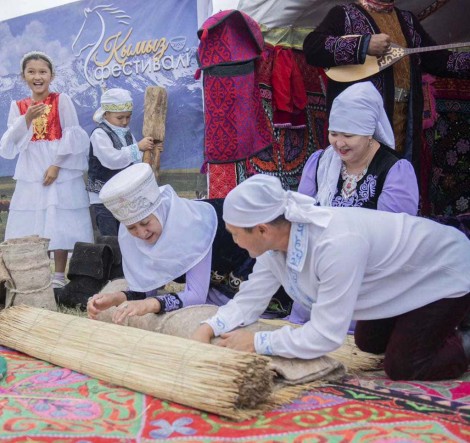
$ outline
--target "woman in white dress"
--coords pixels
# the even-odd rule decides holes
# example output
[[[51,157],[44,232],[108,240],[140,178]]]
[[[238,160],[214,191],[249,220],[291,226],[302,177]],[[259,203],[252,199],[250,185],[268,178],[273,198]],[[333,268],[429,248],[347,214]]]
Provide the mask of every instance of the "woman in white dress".
[[[16,238],[36,234],[50,239],[49,250],[54,251],[55,271],[53,286],[58,287],[64,285],[64,275],[67,259],[67,251],[72,250],[76,241],[93,242],[93,234],[89,208],[89,201],[82,174],[87,170],[87,154],[89,147],[89,139],[87,134],[79,125],[78,118],[72,101],[66,94],[51,92],[49,88],[54,75],[53,63],[46,54],[35,51],[25,55],[21,62],[21,70],[23,78],[31,90],[31,96],[11,103],[7,130],[0,140],[0,156],[11,160],[18,156],[14,177],[16,185],[11,202],[5,235],[5,239]]]

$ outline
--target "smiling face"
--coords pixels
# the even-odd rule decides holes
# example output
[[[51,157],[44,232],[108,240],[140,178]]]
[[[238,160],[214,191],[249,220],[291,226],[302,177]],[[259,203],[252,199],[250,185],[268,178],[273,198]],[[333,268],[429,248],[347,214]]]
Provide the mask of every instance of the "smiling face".
[[[162,232],[162,226],[160,222],[154,214],[151,214],[138,222],[127,226],[126,227],[130,234],[150,244],[155,244],[161,236]]]
[[[329,131],[329,142],[345,164],[350,165],[361,164],[364,160],[368,158],[370,151],[370,137],[366,136],[342,133],[341,132]]]
[[[133,112],[128,111],[126,112],[105,112],[104,117],[110,124],[119,127],[124,128],[128,126],[131,119],[132,113]]]
[[[52,71],[49,63],[41,59],[31,59],[25,63],[22,75],[32,92],[32,96],[33,100],[38,101],[44,100],[49,94],[49,87],[53,77]]]

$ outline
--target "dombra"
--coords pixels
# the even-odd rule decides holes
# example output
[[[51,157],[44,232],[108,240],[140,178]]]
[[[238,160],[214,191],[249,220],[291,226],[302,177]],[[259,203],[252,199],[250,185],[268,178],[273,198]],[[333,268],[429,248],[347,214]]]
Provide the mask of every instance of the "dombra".
[[[337,66],[329,68],[325,68],[325,74],[331,79],[338,82],[351,82],[361,80],[376,74],[392,65],[404,57],[410,54],[448,49],[470,46],[470,42],[464,42],[462,43],[455,43],[449,44],[415,48],[405,48],[392,43],[388,52],[384,55],[379,57],[367,55],[365,62],[361,64]],[[358,35],[350,35],[344,37],[353,37]]]

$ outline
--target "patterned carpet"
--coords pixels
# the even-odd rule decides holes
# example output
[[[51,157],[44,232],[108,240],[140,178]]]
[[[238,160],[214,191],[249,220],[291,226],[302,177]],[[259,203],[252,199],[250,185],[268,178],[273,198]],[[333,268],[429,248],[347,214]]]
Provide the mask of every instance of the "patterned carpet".
[[[429,383],[391,382],[381,373],[367,373],[360,376],[350,376],[341,383],[329,383],[305,393],[294,402],[251,420],[236,422],[107,384],[5,348],[0,346],[0,354],[8,360],[8,370],[6,378],[0,382],[0,442],[81,442],[125,442],[130,443],[158,441],[199,442],[388,442],[470,442],[470,373],[460,380]]]

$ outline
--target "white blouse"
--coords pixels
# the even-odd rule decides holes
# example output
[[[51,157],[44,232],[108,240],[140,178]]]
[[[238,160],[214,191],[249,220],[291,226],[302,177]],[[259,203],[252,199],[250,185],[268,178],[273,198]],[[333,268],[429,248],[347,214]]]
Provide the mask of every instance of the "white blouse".
[[[11,103],[7,126],[7,130],[2,137],[0,143],[0,155],[5,158],[12,159],[19,155],[13,179],[34,182],[42,182],[45,171],[52,165],[60,166],[61,170],[56,182],[60,183],[81,176],[88,169],[87,156],[89,145],[89,138],[86,132],[80,126],[74,105],[68,95],[61,93],[59,97],[59,113],[62,137],[54,141],[43,140],[31,141],[33,134],[33,125],[27,128],[25,116],[21,115],[16,100]]]
[[[258,332],[255,336],[255,348],[258,353],[310,359],[321,356],[340,347],[346,336],[351,320],[371,320],[396,316],[444,298],[461,297],[470,291],[470,274],[467,267],[470,262],[470,243],[463,233],[453,228],[425,219],[412,216],[358,208],[327,208],[333,216],[326,227],[310,224],[292,223],[288,253],[269,251],[258,257],[253,272],[247,281],[242,283],[239,292],[233,300],[219,309],[216,315],[207,321],[217,335],[254,322],[266,308],[273,294],[282,284],[290,296],[310,311],[310,320],[299,328],[285,327],[272,332]]]

